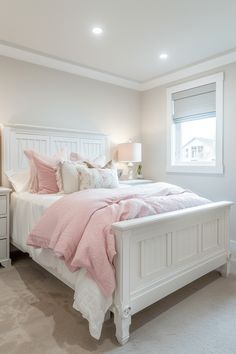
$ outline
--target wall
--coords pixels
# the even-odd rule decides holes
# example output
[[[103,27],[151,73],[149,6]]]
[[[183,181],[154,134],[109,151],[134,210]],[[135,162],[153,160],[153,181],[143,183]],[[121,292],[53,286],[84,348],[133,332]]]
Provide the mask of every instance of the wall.
[[[142,128],[144,172],[145,177],[153,178],[159,181],[167,181],[184,187],[189,188],[198,193],[209,198],[214,201],[225,200],[230,200],[236,202],[236,62],[223,68],[205,73],[200,76],[204,76],[214,72],[225,71],[224,92],[224,164],[225,172],[223,176],[166,173],[166,138],[167,134],[166,113],[166,86],[161,87],[144,92],[141,99],[142,123]],[[236,208],[233,206],[231,220],[231,239],[236,240]],[[174,82],[167,86],[171,86],[177,84]]]
[[[8,58],[0,57],[0,122],[41,125],[64,128],[71,128],[81,130],[87,130],[98,131],[109,135],[114,144],[127,141],[129,139],[139,139],[140,135],[140,94],[135,91],[66,73],[32,64],[26,63]]]
[[[218,72],[222,70],[225,72],[224,95],[224,160],[225,172],[224,176],[169,174],[165,173],[166,165],[166,86],[161,87],[142,93],[89,79],[84,78],[39,66],[1,57],[0,62],[0,122],[20,123],[98,131],[108,134],[114,144],[125,141],[131,138],[139,140],[140,134],[140,122],[142,130],[144,176],[160,180],[168,181],[191,189],[213,200],[231,200],[236,202],[236,140],[235,136],[236,128],[236,63],[211,72]],[[231,238],[236,240],[236,210],[234,206],[232,214],[232,221]]]

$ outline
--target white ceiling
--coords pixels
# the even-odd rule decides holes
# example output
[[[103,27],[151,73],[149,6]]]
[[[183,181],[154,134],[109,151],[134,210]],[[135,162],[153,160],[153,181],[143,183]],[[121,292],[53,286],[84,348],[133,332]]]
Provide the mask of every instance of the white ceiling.
[[[0,0],[0,40],[16,46],[22,47],[90,68],[135,81],[142,82],[152,79],[194,64],[236,48],[236,0]],[[104,34],[99,39],[90,33],[93,26],[101,26],[104,30]],[[165,61],[159,60],[159,54],[164,51],[169,54],[169,59]]]

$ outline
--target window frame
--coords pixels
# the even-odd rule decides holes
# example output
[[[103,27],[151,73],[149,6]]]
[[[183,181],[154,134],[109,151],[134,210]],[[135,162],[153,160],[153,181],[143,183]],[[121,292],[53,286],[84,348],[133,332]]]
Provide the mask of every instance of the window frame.
[[[167,96],[167,163],[166,172],[183,173],[210,174],[224,174],[223,163],[223,94],[224,72],[219,73],[201,78],[171,87],[167,88],[166,92]],[[172,96],[174,93],[194,88],[200,86],[209,84],[211,83],[216,83],[216,161],[214,166],[211,166],[203,162],[192,164],[194,163],[184,163],[178,164],[174,163],[175,144],[175,140],[174,125],[172,114],[173,110],[173,103]]]

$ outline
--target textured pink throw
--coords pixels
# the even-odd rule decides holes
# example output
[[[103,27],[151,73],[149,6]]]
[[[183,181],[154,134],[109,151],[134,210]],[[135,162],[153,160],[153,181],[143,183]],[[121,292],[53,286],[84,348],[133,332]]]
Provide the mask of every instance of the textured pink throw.
[[[191,207],[208,203],[209,201],[179,187],[163,183],[157,183],[147,186],[108,190],[107,189],[87,190],[77,192],[64,197],[56,202],[49,208],[29,235],[27,244],[35,247],[48,248],[52,250],[56,255],[64,260],[71,271],[75,271],[81,267],[84,267],[92,278],[97,282],[105,296],[111,296],[115,288],[115,276],[113,264],[113,260],[116,253],[115,246],[115,240],[111,226],[114,222],[147,216],[180,209]]]

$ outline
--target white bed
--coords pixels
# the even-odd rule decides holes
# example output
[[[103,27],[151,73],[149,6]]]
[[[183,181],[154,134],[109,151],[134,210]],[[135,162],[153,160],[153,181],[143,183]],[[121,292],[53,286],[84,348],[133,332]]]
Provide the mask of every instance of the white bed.
[[[129,339],[129,328],[132,315],[199,277],[215,269],[219,269],[223,275],[227,275],[229,271],[230,252],[229,247],[229,217],[231,202],[218,202],[201,206],[138,219],[119,222],[112,225],[115,234],[117,253],[115,264],[117,285],[110,309],[114,312],[114,320],[116,327],[116,336],[119,343],[123,344]],[[107,137],[97,133],[85,133],[46,128],[21,126],[10,126],[3,128],[2,132],[3,142],[3,172],[9,170],[20,170],[25,168],[23,149],[32,148],[47,154],[51,154],[62,147],[66,146],[73,151],[85,151],[93,157],[106,151],[108,156],[109,147]],[[13,243],[20,248],[31,253],[32,257],[40,264],[67,284],[74,287],[77,271],[74,275],[68,274],[61,262],[57,261],[58,265],[52,267],[50,262],[54,262],[48,252],[34,251],[29,251],[25,243],[24,228],[30,228],[31,218],[27,226],[20,226],[17,233],[13,232],[12,237]],[[41,205],[40,196],[38,202],[40,206],[36,207],[30,196],[20,197],[13,196],[13,206],[15,214],[17,199],[22,201],[18,203],[34,204],[32,209],[37,216],[45,206],[50,204],[57,196],[46,197]],[[87,284],[87,290],[92,284]],[[79,289],[80,294],[83,289]]]

